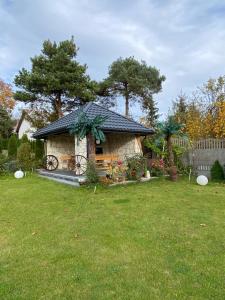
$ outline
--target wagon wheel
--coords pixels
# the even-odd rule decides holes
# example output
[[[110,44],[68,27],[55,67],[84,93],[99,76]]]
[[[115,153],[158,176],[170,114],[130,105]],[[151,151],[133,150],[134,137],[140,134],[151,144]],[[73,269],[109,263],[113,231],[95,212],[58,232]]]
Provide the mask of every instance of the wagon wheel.
[[[74,167],[75,174],[79,176],[84,174],[86,172],[87,166],[87,160],[84,156],[80,155],[75,155],[75,169]]]
[[[49,171],[53,171],[57,169],[59,163],[57,158],[53,155],[48,155],[46,156],[45,156],[43,161],[44,163],[44,168]]]

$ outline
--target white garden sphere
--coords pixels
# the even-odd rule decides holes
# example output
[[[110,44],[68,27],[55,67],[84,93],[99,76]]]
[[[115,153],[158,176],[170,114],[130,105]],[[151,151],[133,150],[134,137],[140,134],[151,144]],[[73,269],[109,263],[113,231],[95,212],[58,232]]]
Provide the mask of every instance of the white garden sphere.
[[[206,176],[202,175],[201,175],[197,177],[197,183],[200,185],[204,186],[208,184],[208,178]]]
[[[14,177],[17,179],[20,179],[24,177],[24,175],[23,171],[19,170],[14,173]]]

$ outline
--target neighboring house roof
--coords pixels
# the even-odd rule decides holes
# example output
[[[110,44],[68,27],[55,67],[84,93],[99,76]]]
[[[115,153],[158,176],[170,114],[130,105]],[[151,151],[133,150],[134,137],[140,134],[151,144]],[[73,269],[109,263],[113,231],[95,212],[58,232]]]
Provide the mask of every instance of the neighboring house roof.
[[[107,109],[103,107],[92,102],[88,102],[90,103],[84,105],[71,113],[65,116],[45,127],[37,131],[33,136],[35,138],[43,138],[49,135],[57,134],[67,132],[70,130],[67,128],[74,124],[78,119],[79,113],[84,112],[87,116],[87,117],[92,119],[96,116],[99,115],[103,116],[107,116],[107,118],[100,128],[105,132],[127,132],[140,134],[145,135],[153,133],[155,131],[151,128],[147,128],[144,126],[117,113]]]

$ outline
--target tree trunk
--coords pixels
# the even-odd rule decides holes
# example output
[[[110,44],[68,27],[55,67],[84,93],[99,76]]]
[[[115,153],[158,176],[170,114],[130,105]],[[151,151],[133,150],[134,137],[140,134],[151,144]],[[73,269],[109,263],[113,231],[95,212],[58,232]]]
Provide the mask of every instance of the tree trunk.
[[[129,99],[128,84],[126,83],[124,83],[125,93],[125,116],[128,117],[129,117]]]
[[[129,97],[127,94],[125,97],[125,116],[128,117],[129,117]]]
[[[92,135],[92,134],[89,133],[87,136],[87,153],[88,159],[94,162],[95,162],[95,148],[96,148],[95,144],[95,140]]]
[[[174,165],[174,158],[172,146],[172,138],[173,137],[169,136],[167,138],[167,145],[168,155],[168,159],[169,167],[175,166]]]
[[[61,94],[59,93],[55,99],[54,104],[55,112],[57,116],[58,119],[62,117],[63,115],[62,111],[62,107]]]

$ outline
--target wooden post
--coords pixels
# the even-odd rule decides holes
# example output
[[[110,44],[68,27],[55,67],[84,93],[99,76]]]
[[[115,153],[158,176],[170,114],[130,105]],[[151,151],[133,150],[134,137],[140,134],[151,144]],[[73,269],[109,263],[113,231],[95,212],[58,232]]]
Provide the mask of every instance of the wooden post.
[[[87,153],[88,159],[95,162],[95,151],[96,149],[95,140],[91,134],[88,134],[87,137]]]

